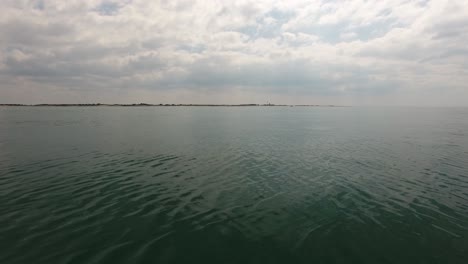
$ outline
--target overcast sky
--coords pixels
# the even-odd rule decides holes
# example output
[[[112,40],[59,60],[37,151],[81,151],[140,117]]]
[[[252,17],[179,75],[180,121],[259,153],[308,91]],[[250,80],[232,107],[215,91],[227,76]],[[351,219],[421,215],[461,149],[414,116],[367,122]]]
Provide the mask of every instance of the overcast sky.
[[[109,1],[73,0],[0,0],[0,103],[82,103],[86,102],[117,103],[256,103],[378,105],[413,105],[468,106],[468,0],[435,1],[413,0],[285,1],[205,1],[183,0],[152,1],[142,0]]]

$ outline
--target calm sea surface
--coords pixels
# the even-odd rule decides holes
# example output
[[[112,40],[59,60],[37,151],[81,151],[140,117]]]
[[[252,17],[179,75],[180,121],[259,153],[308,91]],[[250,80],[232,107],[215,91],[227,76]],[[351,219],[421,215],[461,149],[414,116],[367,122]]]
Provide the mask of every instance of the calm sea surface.
[[[468,263],[468,108],[365,108],[239,107],[1,107],[0,112],[0,263],[309,263]]]

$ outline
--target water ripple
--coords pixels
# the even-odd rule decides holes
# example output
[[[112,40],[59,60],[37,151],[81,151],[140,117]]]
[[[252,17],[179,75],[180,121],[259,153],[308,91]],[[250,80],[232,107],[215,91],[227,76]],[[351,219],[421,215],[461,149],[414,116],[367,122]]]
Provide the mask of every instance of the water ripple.
[[[140,148],[129,148],[116,137],[109,141],[104,136],[97,150],[73,146],[73,150],[59,155],[34,155],[25,151],[19,154],[7,152],[0,165],[0,263],[189,263],[193,262],[232,263],[453,263],[466,262],[468,237],[468,153],[464,144],[465,130],[440,127],[418,129],[418,133],[394,130],[386,135],[385,123],[364,128],[343,121],[332,123],[309,118],[315,117],[309,112],[300,123],[287,117],[265,129],[258,119],[234,128],[228,124],[214,133],[189,121],[191,134],[186,134],[183,129],[155,129],[169,144],[150,133],[144,134]],[[36,128],[80,129],[75,122],[61,122],[47,121]],[[100,127],[88,120],[94,134],[109,125],[100,119]],[[31,121],[14,123],[13,128],[37,124]],[[166,133],[183,133],[173,140]],[[178,126],[166,119],[166,126]],[[9,142],[2,139],[2,148]]]

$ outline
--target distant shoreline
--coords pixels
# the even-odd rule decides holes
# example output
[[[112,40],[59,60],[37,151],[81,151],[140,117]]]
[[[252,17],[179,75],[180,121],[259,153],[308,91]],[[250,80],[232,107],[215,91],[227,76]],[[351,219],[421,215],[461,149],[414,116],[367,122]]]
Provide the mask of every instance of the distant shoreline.
[[[254,107],[265,106],[272,107],[276,106],[287,107],[348,107],[350,106],[330,105],[310,105],[300,104],[296,105],[282,104],[148,104],[144,103],[134,104],[105,104],[98,103],[94,104],[0,104],[0,106],[13,107],[67,107],[154,107],[191,106],[216,107]]]

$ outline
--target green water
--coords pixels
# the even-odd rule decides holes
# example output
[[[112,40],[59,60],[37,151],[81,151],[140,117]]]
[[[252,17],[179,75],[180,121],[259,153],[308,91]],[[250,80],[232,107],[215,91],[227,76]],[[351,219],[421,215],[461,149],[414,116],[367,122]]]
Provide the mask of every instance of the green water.
[[[468,263],[468,108],[403,108],[207,107],[88,107],[74,108],[0,107],[0,263],[322,263]]]

